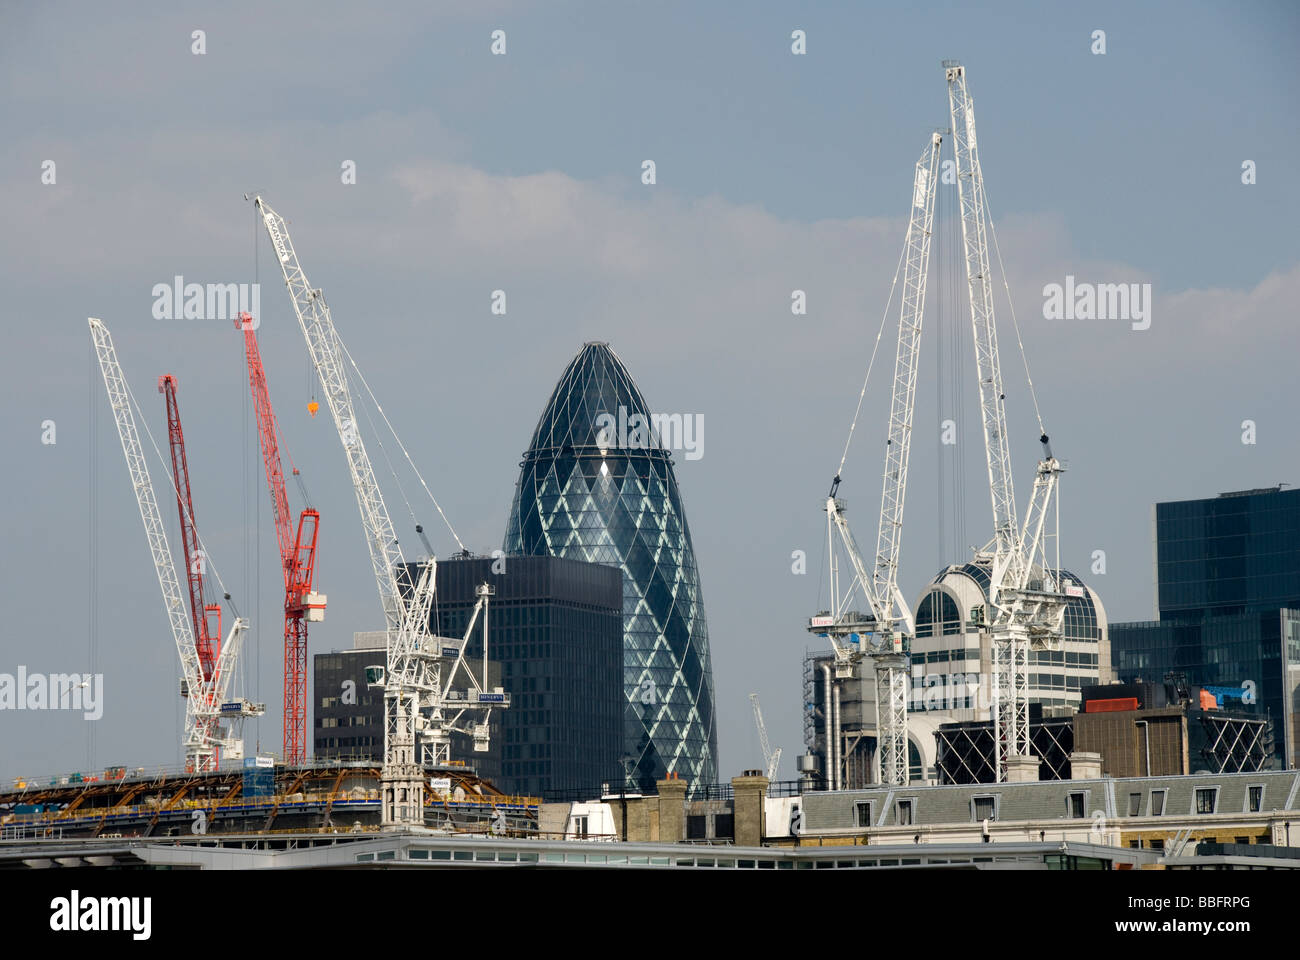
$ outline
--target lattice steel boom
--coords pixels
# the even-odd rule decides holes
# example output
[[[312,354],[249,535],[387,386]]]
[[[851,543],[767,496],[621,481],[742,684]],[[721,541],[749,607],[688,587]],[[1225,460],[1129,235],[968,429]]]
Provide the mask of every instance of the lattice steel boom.
[[[1045,452],[1037,467],[1034,487],[1023,526],[1018,520],[1011,471],[1005,403],[994,313],[988,240],[988,212],[978,148],[973,100],[969,93],[964,66],[955,61],[944,61],[949,97],[967,283],[971,314],[995,535],[983,553],[990,565],[989,601],[991,609],[989,629],[993,666],[992,708],[997,756],[997,780],[1005,781],[1010,759],[1029,756],[1028,694],[1028,649],[1058,645],[1061,637],[1066,599],[1058,590],[1057,574],[1046,558],[1049,520],[1062,466],[1052,454],[1046,433],[1039,437]]]
[[[473,688],[466,697],[449,697],[450,686],[463,659],[463,647],[452,670],[443,676],[443,640],[430,634],[430,612],[435,586],[436,563],[433,559],[406,566],[356,419],[345,367],[345,352],[322,293],[309,285],[294,249],[285,221],[258,196],[253,198],[275,250],[310,355],[346,455],[385,616],[387,657],[385,668],[367,668],[385,692],[385,757],[382,773],[382,824],[388,827],[423,823],[424,772],[416,753],[417,739],[426,741],[425,758],[436,765],[450,761],[450,731],[471,733],[476,751],[488,749],[487,717],[466,729],[454,726],[467,711],[508,707],[509,695],[499,691],[479,697],[481,689],[469,673]],[[486,662],[487,635],[483,632]]]
[[[933,133],[915,166],[912,200],[903,256],[904,281],[899,316],[899,330],[886,445],[876,555],[870,568],[858,547],[846,517],[843,502],[836,495],[840,481],[837,475],[825,505],[828,518],[828,540],[837,534],[854,572],[854,584],[841,595],[838,590],[833,552],[831,558],[831,609],[828,617],[814,617],[809,630],[830,637],[835,653],[837,682],[853,676],[854,665],[867,655],[873,660],[876,688],[879,782],[906,785],[909,775],[907,719],[909,688],[907,641],[915,632],[912,613],[898,586],[898,571],[923,318],[928,277],[941,133]],[[849,605],[859,590],[871,610],[867,621],[850,612]],[[864,651],[855,638],[865,633],[872,637],[870,650]],[[838,769],[831,776],[832,785],[838,783]]]
[[[187,767],[199,771],[216,769],[220,750],[225,750],[232,759],[242,756],[242,742],[237,733],[243,717],[260,715],[262,707],[244,700],[230,701],[228,697],[247,620],[236,618],[214,661],[205,673],[190,614],[178,579],[133,412],[130,392],[107,327],[96,317],[87,319],[145,532],[181,667],[182,693],[186,702],[183,744]]]
[[[326,602],[325,596],[314,592],[312,583],[319,527],[319,513],[310,507],[302,510],[294,535],[279,450],[278,430],[256,336],[256,324],[249,314],[241,313],[234,325],[244,333],[246,358],[266,476],[271,495],[284,584],[283,758],[287,764],[303,764],[306,758],[306,668],[308,633],[307,623],[323,621]]]

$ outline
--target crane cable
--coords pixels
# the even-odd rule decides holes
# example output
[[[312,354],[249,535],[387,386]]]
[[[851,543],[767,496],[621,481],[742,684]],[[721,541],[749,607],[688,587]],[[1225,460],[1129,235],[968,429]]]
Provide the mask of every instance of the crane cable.
[[[884,311],[860,394],[848,435],[840,464],[835,475],[837,481],[841,477],[859,417],[871,371],[873,367],[888,316],[902,264],[907,250],[906,241],[901,249],[899,259],[890,289],[888,300]]]
[[[467,552],[464,544],[459,537],[411,457],[373,393],[367,381],[341,338],[337,342],[351,365],[354,372],[380,415],[384,421],[402,453],[426,493],[461,550]],[[411,508],[408,500],[407,505],[409,512]],[[415,514],[411,511],[413,520]]]
[[[988,214],[989,227],[993,240],[1002,280],[1025,373],[1041,436],[1046,437],[1046,432],[1031,375],[1029,370],[1026,352],[1024,348],[1004,265],[997,238],[996,230],[987,195],[987,188],[984,184],[981,171],[981,183],[983,187],[985,209]]]
[[[171,470],[166,460],[162,455],[141,409],[125,376],[123,376],[122,381],[132,406],[140,415],[140,420],[155,452],[172,489],[176,493],[178,502],[195,532],[195,536],[203,555],[205,567],[210,569],[215,576],[222,591],[223,596],[231,611],[238,618],[239,612],[211,556],[203,542],[188,506],[181,497]]]

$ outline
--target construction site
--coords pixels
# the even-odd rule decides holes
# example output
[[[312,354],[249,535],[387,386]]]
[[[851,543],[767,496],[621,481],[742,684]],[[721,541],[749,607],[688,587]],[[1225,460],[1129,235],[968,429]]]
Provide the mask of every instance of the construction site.
[[[1017,325],[1013,329],[1039,442],[1027,503],[1018,506],[995,309],[995,274],[1011,298],[985,190],[966,68],[944,60],[950,126],[924,135],[911,175],[906,233],[876,347],[892,315],[897,331],[874,549],[859,547],[841,491],[868,384],[864,383],[841,459],[824,496],[828,604],[803,622],[830,650],[805,657],[802,691],[805,741],[794,781],[777,781],[782,749],[770,742],[757,695],[750,695],[762,764],[727,783],[688,784],[670,764],[650,790],[611,780],[570,801],[509,794],[478,774],[474,757],[488,754],[501,713],[520,706],[492,666],[488,640],[495,588],[476,579],[463,633],[436,633],[437,558],[422,525],[413,525],[424,551],[405,555],[379,480],[383,467],[409,469],[429,502],[406,512],[447,519],[339,334],[322,289],[309,282],[284,218],[260,195],[248,195],[284,283],[321,398],[310,410],[329,415],[345,460],[382,613],[382,642],[362,648],[366,688],[382,698],[382,754],[374,761],[309,757],[308,633],[327,616],[327,595],[315,581],[320,527],[352,524],[314,509],[278,426],[252,314],[237,315],[282,573],[283,653],[281,751],[248,750],[242,724],[269,711],[238,688],[248,625],[205,544],[191,485],[176,376],[150,374],[163,402],[149,415],[138,403],[104,319],[88,318],[89,332],[127,470],[115,479],[134,491],[148,550],[129,561],[157,581],[180,673],[184,713],[181,769],[125,767],[19,779],[0,794],[0,866],[350,866],[491,864],[802,869],[926,867],[1060,869],[1298,868],[1291,830],[1300,778],[1273,766],[1273,727],[1171,672],[1160,691],[1113,683],[1101,599],[1061,564],[1059,487],[1066,467],[1053,450]],[[992,535],[967,560],[941,571],[912,606],[900,587],[904,518],[943,151],[950,150],[958,207],[963,316],[971,324]],[[927,679],[959,671],[962,680],[945,684],[943,704],[926,703]],[[161,411],[167,427],[162,445],[147,425]],[[728,851],[683,850],[682,844],[716,845]],[[447,521],[461,557],[470,554]]]

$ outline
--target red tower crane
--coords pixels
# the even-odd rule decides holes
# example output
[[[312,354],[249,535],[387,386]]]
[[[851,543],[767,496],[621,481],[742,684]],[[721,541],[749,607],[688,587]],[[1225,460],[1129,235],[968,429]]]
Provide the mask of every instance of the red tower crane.
[[[310,507],[302,510],[294,536],[277,441],[278,432],[251,315],[242,312],[234,325],[244,333],[248,369],[266,475],[271,494],[285,589],[284,616],[284,717],[283,754],[286,764],[302,764],[306,756],[306,683],[307,623],[323,621],[326,596],[312,592],[319,520],[319,513]]]
[[[203,681],[212,681],[219,650],[221,633],[221,609],[219,604],[205,604],[203,579],[206,563],[195,525],[185,446],[176,395],[177,380],[171,374],[159,377],[158,390],[165,396],[169,441],[187,579],[189,589],[191,618]]]

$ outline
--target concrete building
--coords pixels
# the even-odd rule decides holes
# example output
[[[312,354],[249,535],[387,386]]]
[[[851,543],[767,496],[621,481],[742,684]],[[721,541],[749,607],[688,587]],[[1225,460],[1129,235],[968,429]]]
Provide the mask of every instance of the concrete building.
[[[1100,776],[1101,756],[1075,754],[1079,776],[1071,780],[809,792],[801,795],[767,796],[769,782],[756,771],[733,779],[731,796],[716,802],[734,812],[734,831],[713,843],[784,848],[858,847],[857,858],[880,846],[891,853],[874,852],[872,865],[920,864],[930,851],[964,847],[968,864],[972,848],[991,862],[1002,850],[1039,847],[1039,856],[1064,844],[1090,844],[1096,847],[1152,851],[1162,857],[1190,855],[1200,843],[1287,848],[1300,840],[1300,775],[1293,772],[1263,771],[1205,776],[1114,778]],[[544,804],[539,814],[542,837],[672,844],[685,839],[681,819],[687,808],[682,791],[662,780],[655,795],[602,799],[579,804]],[[1300,868],[1300,848],[1279,854]],[[605,834],[596,834],[588,825],[602,823]],[[574,829],[574,816],[580,816],[585,830]]]

